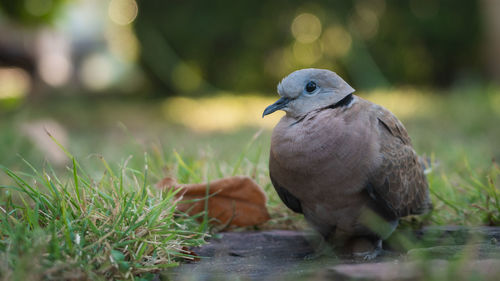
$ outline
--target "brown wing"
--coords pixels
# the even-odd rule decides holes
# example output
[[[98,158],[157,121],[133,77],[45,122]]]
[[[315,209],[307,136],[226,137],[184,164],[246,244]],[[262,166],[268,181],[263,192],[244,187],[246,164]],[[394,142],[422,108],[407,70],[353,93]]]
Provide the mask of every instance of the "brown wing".
[[[285,205],[293,211],[297,213],[303,213],[301,203],[298,198],[297,198],[291,193],[283,186],[279,183],[277,181],[273,176],[274,170],[275,169],[274,165],[276,160],[274,159],[272,151],[270,154],[269,165],[270,178],[273,185],[278,195]]]
[[[372,176],[367,189],[369,193],[374,199],[382,204],[396,217],[401,217],[413,214],[420,214],[425,212],[432,207],[429,196],[428,185],[423,169],[419,162],[418,156],[412,147],[410,139],[404,127],[401,123],[393,114],[383,108],[378,113],[378,118],[380,150],[380,155],[382,159],[382,163],[378,169]]]

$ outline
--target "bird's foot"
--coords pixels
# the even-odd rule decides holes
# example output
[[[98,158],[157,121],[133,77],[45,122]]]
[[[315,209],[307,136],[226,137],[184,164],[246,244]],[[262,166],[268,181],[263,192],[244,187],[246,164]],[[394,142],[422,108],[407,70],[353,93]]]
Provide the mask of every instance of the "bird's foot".
[[[328,246],[324,246],[323,248],[315,250],[313,253],[309,254],[304,257],[304,260],[313,260],[318,259],[324,257],[335,258],[337,257],[333,251],[333,249],[332,248]]]
[[[365,261],[370,261],[374,259],[379,256],[382,252],[382,240],[378,240],[376,243],[375,249],[373,251],[369,251],[357,252],[353,253],[354,258],[358,259],[359,258]]]
[[[313,246],[314,252],[305,256],[303,260],[314,260],[323,257],[336,257],[332,246],[328,244],[322,236],[320,236],[316,241],[312,241],[311,245]]]
[[[376,250],[369,252],[365,252],[355,253],[353,254],[356,259],[361,259],[365,261],[370,261],[374,259],[380,255],[381,251],[382,250]]]

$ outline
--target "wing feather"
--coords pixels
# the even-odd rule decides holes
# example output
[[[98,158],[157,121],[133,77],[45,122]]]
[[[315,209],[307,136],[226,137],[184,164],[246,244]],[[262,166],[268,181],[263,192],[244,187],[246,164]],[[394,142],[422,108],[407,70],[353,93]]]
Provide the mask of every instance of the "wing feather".
[[[381,202],[386,205],[384,207],[397,217],[401,217],[414,214],[421,214],[432,208],[429,197],[428,184],[418,157],[412,146],[411,141],[406,130],[400,121],[390,112],[382,108],[378,113],[378,123],[380,148],[381,164],[372,176],[369,183],[371,196],[376,198],[376,201]]]
[[[270,178],[273,185],[278,195],[285,205],[293,211],[297,213],[303,213],[301,203],[297,197],[296,197],[291,193],[283,186],[279,183],[276,180],[273,176],[273,162],[275,161],[272,155],[272,153],[270,153]]]

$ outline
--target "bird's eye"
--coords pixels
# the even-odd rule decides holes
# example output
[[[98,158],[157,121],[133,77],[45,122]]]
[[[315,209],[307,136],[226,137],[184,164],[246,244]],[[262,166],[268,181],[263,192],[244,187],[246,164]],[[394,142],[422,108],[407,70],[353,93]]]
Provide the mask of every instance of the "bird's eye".
[[[315,89],[316,91],[317,86],[315,82],[311,81],[307,83],[305,88],[308,93],[312,93]]]

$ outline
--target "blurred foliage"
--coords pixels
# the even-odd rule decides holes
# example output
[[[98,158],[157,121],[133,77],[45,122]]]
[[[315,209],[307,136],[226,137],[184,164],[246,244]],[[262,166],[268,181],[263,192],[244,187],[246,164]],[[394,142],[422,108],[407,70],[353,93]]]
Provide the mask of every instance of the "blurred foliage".
[[[436,85],[448,85],[468,72],[478,72],[480,68],[479,54],[481,45],[481,35],[479,1],[469,1],[459,2],[448,0],[434,1],[428,0],[418,1],[388,1],[386,15],[381,19],[378,35],[368,42],[368,46],[376,62],[391,81],[409,83],[418,83]]]
[[[149,0],[139,2],[139,14],[134,27],[142,46],[142,65],[152,79],[172,93],[196,93],[212,87],[242,91],[267,91],[274,88],[278,79],[298,68],[311,67],[330,68],[354,84],[355,88],[369,88],[391,84],[415,84],[437,86],[447,86],[465,77],[475,77],[480,71],[479,51],[481,42],[479,1],[427,0],[420,1],[374,0],[342,1],[228,1],[224,0],[204,1],[178,1]],[[291,24],[303,13],[311,14],[321,22],[320,38],[312,42],[303,42],[291,32]],[[338,46],[347,46],[347,52],[334,52]],[[304,22],[305,32],[309,32],[307,24],[311,23]]]
[[[25,25],[36,25],[50,23],[55,19],[66,0],[0,0],[0,9],[10,20]]]

